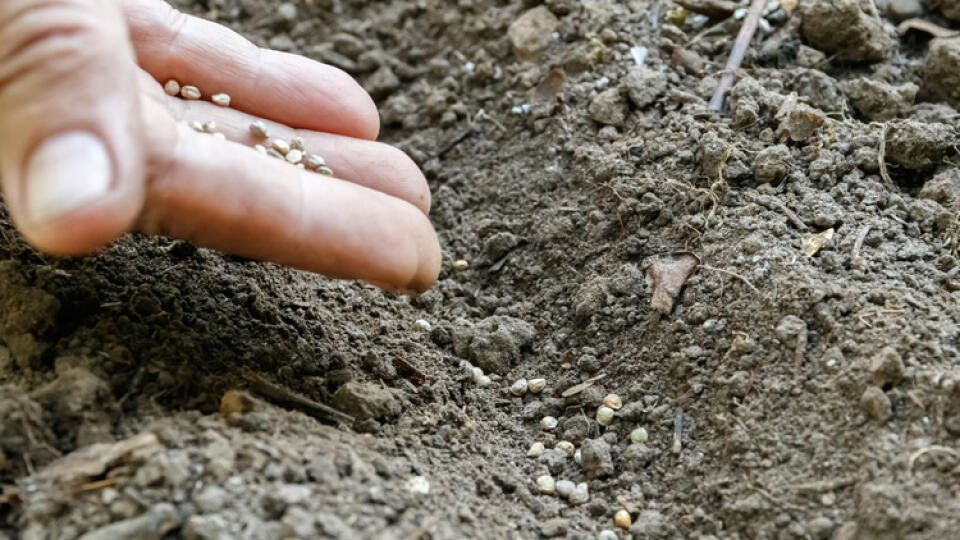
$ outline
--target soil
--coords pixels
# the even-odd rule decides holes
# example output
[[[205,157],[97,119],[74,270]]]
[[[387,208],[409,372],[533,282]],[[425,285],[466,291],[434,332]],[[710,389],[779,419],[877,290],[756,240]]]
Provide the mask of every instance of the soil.
[[[433,218],[445,251],[444,272],[434,290],[414,298],[231,257],[172,240],[131,235],[94,257],[62,261],[31,250],[3,215],[0,254],[0,539],[453,538],[935,539],[960,537],[960,369],[958,365],[960,194],[956,73],[960,73],[960,39],[894,29],[904,16],[920,16],[944,28],[957,27],[958,3],[800,0],[769,7],[722,114],[707,107],[742,20],[728,11],[746,2],[641,0],[510,2],[498,0],[309,0],[285,5],[265,0],[177,0],[177,7],[228,24],[261,45],[296,52],[340,66],[361,80],[382,106],[383,139],[406,150],[424,169],[434,194]],[[544,475],[587,485],[589,498],[581,505],[540,491],[536,479]],[[625,404],[605,428],[594,417],[607,393],[617,393]],[[509,389],[518,378],[546,378],[546,390],[515,397]],[[579,460],[554,447],[561,439],[574,443]],[[638,426],[650,433],[647,443],[633,443],[629,435]],[[614,527],[618,509],[630,513],[630,528]],[[536,459],[526,455],[538,440],[548,449]],[[545,415],[559,419],[556,429],[541,429]],[[354,417],[327,413],[324,404]]]

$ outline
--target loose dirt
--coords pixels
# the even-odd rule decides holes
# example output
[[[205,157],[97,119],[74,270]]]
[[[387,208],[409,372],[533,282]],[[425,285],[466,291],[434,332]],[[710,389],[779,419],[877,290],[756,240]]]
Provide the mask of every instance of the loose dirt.
[[[958,366],[960,159],[958,151],[960,40],[894,26],[910,16],[955,29],[960,2],[942,0],[936,9],[917,1],[785,0],[767,10],[722,115],[707,106],[740,25],[735,2],[624,0],[509,2],[490,0],[307,0],[286,5],[264,0],[177,0],[178,7],[227,24],[261,45],[299,53],[340,66],[358,78],[382,107],[383,139],[404,149],[424,168],[434,195],[433,219],[445,250],[445,267],[437,288],[414,299],[232,257],[166,239],[129,236],[97,256],[63,261],[31,251],[4,216],[0,233],[0,538],[384,538],[597,538],[601,538],[800,539],[957,539],[960,522],[960,370]],[[580,505],[538,491],[536,477],[588,483],[589,501]],[[612,391],[625,403],[608,428],[594,421],[601,399]],[[515,397],[508,388],[519,378],[548,380],[544,392]],[[692,276],[656,267],[665,260],[694,262]],[[477,386],[466,362],[490,376],[491,385]],[[576,445],[580,461],[553,447],[562,439]],[[642,426],[650,435],[646,444],[632,443],[628,434]],[[618,510],[631,514],[629,531],[613,525]],[[526,455],[537,440],[547,448],[537,459]],[[542,431],[542,417],[556,416],[558,428]]]

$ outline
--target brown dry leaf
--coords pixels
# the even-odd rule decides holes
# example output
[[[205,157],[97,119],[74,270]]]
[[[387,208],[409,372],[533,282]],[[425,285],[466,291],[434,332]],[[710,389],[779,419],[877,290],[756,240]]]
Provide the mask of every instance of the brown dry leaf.
[[[921,31],[931,35],[936,38],[948,38],[960,36],[960,32],[942,27],[924,19],[914,18],[903,21],[898,25],[897,30],[900,35],[904,35],[911,30]]]
[[[663,314],[671,313],[675,299],[679,294],[683,286],[700,265],[700,259],[691,252],[678,252],[658,256],[646,267],[646,275],[652,280],[653,291],[650,305],[657,311]]]
[[[804,239],[803,244],[803,248],[804,254],[808,257],[812,257],[821,250],[825,243],[834,237],[834,228],[830,228],[823,232],[811,235]]]
[[[811,138],[824,123],[826,118],[822,112],[798,101],[797,93],[792,93],[784,100],[774,117],[779,123],[776,134],[782,140],[789,139],[795,142],[801,142]]]
[[[603,374],[591,378],[585,381],[570,387],[561,394],[564,398],[572,396],[581,392],[593,385],[597,381],[602,379],[607,375]]]
[[[562,98],[566,76],[564,72],[561,68],[555,66],[550,69],[548,73],[533,91],[533,101],[550,103],[555,101],[558,97]]]
[[[419,368],[409,361],[398,357],[393,357],[392,362],[395,369],[400,376],[409,380],[419,386],[423,385],[426,381],[426,377]]]
[[[94,477],[102,476],[107,470],[122,464],[133,462],[140,462],[165,448],[153,433],[146,432],[115,443],[104,443],[92,445],[73,452],[56,461],[40,473],[41,478],[64,485],[84,484]]]

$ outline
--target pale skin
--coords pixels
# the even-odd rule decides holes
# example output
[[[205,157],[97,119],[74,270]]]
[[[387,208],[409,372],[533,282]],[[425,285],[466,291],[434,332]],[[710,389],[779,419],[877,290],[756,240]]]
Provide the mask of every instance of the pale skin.
[[[78,255],[97,250],[129,230],[164,235],[251,258],[275,262],[337,278],[358,279],[389,289],[421,292],[434,284],[440,269],[440,246],[428,217],[431,196],[422,173],[404,153],[376,141],[380,122],[373,100],[344,72],[299,56],[260,49],[223,26],[176,12],[161,0],[0,0],[0,175],[6,204],[21,233],[38,249],[57,255]],[[304,137],[307,148],[325,157],[336,178],[317,175],[258,153],[248,127],[255,119],[264,119],[273,138]],[[233,97],[229,110],[205,101],[187,101],[164,94],[162,83],[171,78],[199,87],[207,100],[217,92]],[[227,141],[192,131],[184,122],[214,120]]]

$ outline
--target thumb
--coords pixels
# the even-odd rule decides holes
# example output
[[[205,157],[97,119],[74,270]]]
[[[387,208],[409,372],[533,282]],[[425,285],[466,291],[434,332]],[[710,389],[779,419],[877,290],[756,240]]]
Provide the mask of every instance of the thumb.
[[[38,248],[55,254],[72,255],[95,250],[130,228],[141,210],[144,188],[144,170],[137,70],[125,23],[114,0],[0,0],[0,180],[11,216],[27,239]]]

